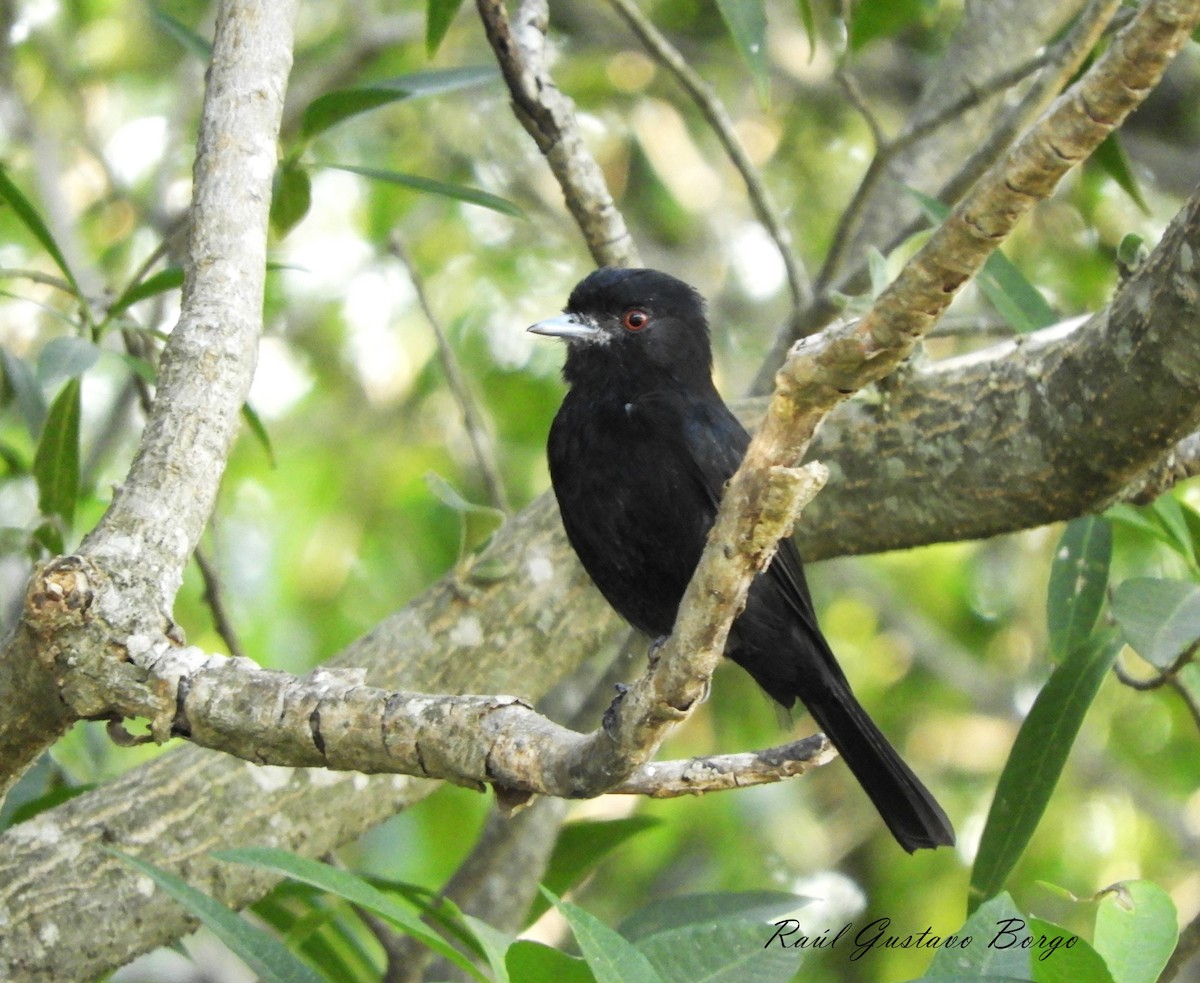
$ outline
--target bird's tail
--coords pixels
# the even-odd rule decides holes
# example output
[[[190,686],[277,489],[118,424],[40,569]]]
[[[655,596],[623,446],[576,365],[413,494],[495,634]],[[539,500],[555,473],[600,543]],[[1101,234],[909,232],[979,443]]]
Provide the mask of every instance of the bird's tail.
[[[810,712],[835,747],[875,806],[887,826],[901,846],[910,853],[917,849],[955,844],[955,834],[947,816],[934,798],[895,750],[854,696],[843,679],[834,679],[819,699],[806,700]]]

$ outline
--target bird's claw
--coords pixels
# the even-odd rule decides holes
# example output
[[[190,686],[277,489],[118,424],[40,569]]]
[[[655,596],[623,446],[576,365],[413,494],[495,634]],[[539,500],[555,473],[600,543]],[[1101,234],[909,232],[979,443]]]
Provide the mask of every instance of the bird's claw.
[[[624,699],[629,687],[622,683],[616,683],[614,687],[617,694],[602,716],[602,726],[606,734],[615,738],[615,730],[620,706]]]

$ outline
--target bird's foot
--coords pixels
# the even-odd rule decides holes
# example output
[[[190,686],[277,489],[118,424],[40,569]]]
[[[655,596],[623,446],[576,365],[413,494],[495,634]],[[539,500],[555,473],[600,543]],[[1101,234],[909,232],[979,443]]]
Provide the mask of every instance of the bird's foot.
[[[647,654],[649,666],[653,666],[658,662],[661,649],[669,639],[670,635],[661,635],[654,639],[651,643]]]
[[[602,726],[606,734],[615,738],[615,729],[620,706],[624,699],[629,687],[622,683],[616,683],[614,687],[617,694],[602,716]]]

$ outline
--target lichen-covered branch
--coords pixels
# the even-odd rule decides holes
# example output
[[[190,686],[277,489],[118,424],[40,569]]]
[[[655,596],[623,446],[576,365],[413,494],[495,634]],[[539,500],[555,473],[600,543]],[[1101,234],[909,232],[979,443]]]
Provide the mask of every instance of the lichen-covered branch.
[[[103,573],[92,581],[91,602],[105,623],[121,626],[120,634],[161,634],[171,629],[170,612],[186,566],[209,517],[254,370],[261,317],[268,209],[276,157],[276,138],[291,59],[293,0],[252,3],[228,0],[220,5],[199,136],[181,318],[170,337],[159,366],[156,397],[136,457],[109,510],[79,548]],[[65,633],[47,634],[59,601],[50,597],[44,606],[27,608],[27,618],[0,654],[0,700],[22,711],[0,716],[0,793],[74,721],[70,711],[52,695],[55,651],[70,651],[76,642]]]

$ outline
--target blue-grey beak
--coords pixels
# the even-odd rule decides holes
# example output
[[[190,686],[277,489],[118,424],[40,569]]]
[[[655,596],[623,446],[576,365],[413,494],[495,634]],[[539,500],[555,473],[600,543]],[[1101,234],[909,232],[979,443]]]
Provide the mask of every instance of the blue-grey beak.
[[[529,332],[545,336],[562,338],[568,341],[595,341],[602,335],[601,329],[589,319],[577,314],[565,313],[543,320],[527,328]]]

